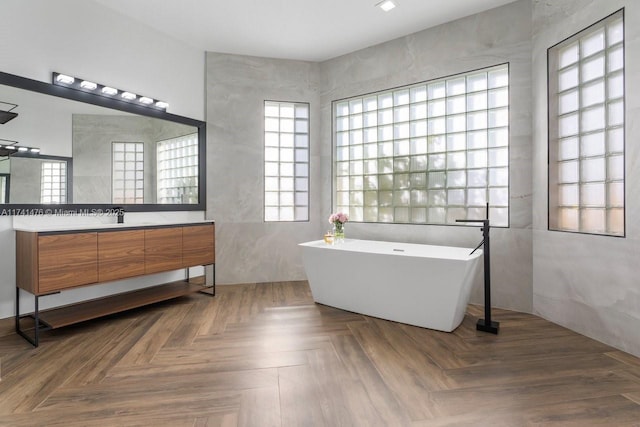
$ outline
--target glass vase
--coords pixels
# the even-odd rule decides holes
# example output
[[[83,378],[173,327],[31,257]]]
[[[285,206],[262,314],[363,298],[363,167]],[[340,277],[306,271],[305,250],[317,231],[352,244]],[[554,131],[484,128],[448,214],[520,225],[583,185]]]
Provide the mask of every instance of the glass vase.
[[[335,222],[333,228],[334,239],[334,243],[343,243],[345,238],[344,228],[344,224],[345,223]]]

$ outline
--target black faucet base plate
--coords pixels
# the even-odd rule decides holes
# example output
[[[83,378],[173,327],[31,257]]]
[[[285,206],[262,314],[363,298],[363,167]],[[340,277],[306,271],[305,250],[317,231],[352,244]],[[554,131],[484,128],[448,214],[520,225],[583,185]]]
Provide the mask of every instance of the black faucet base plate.
[[[486,319],[480,319],[477,321],[476,328],[479,332],[480,331],[492,333],[497,335],[499,330],[499,322],[491,321],[488,325],[485,320]]]

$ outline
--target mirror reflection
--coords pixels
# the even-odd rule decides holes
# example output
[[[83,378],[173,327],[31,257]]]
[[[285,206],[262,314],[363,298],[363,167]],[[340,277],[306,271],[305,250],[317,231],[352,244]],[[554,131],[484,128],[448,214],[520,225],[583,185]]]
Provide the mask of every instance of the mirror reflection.
[[[148,203],[171,204],[198,203],[198,133],[194,127],[153,118],[132,115],[74,114],[72,118],[73,139],[74,181],[73,191],[74,203],[84,204],[93,203],[133,204]]]
[[[16,104],[18,116],[0,126],[0,138],[15,141],[21,145],[40,148],[39,155],[0,157],[0,203],[27,204],[198,204],[199,139],[197,127],[158,118],[143,116],[4,85],[0,85],[0,102]]]
[[[3,183],[4,203],[21,204],[31,204],[35,203],[46,204],[65,204],[73,202],[73,198],[69,178],[72,174],[72,163],[70,158],[55,156],[24,156],[14,155],[10,158],[6,157],[0,162],[0,170],[6,174],[6,183]]]

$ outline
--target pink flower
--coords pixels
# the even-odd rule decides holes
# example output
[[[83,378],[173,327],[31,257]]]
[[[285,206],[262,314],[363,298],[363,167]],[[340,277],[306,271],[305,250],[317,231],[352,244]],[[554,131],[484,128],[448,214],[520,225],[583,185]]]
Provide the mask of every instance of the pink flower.
[[[348,221],[348,215],[344,213],[340,212],[336,213],[334,213],[330,215],[328,220],[330,224],[339,223],[343,224]]]

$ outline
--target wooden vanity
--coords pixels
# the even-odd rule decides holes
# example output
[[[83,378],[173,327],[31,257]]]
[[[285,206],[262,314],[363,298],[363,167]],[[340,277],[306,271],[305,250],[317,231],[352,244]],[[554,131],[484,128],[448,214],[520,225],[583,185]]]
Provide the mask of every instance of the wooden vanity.
[[[188,277],[188,267],[215,264],[215,224],[211,222],[198,223],[131,226],[115,226],[104,228],[22,230],[16,229],[16,331],[35,346],[38,345],[39,332],[72,324],[204,290],[201,284],[192,283]],[[41,311],[38,308],[39,297],[83,286],[92,285],[150,274],[183,269],[187,269],[187,279]],[[34,295],[35,303],[34,313],[20,316],[20,288]],[[33,339],[22,330],[20,319],[31,316],[35,322]],[[213,286],[211,294],[215,296],[215,280]]]

